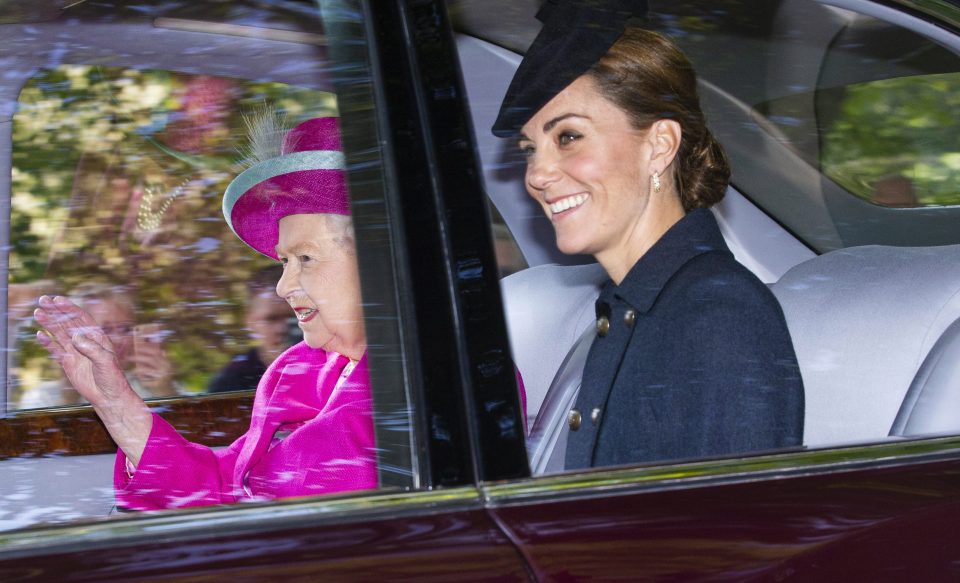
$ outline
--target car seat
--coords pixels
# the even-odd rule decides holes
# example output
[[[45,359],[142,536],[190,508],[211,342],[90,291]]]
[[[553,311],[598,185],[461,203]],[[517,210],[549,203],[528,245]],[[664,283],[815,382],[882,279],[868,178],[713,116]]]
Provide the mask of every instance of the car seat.
[[[899,437],[960,432],[960,245],[940,247],[914,248],[870,246],[843,249],[819,256],[793,267],[771,287],[783,307],[804,380],[806,394],[805,445],[815,447]],[[528,388],[528,451],[534,475],[562,470],[566,435],[566,414],[578,394],[583,364],[593,333],[593,301],[604,278],[602,269],[548,265],[518,273],[503,281],[509,328],[517,362]]]
[[[937,415],[937,408],[960,409],[960,342],[957,321],[960,316],[960,245],[933,247],[862,246],[832,251],[793,267],[771,287],[783,307],[799,362],[806,392],[805,444],[812,447],[882,439],[890,435],[917,435],[931,431],[960,433],[960,415]]]
[[[500,281],[509,335],[513,349],[514,361],[524,381],[527,403],[527,427],[531,429],[552,380],[573,345],[584,330],[592,326],[594,319],[594,302],[599,293],[600,286],[606,279],[606,274],[598,264],[571,266],[548,264],[529,268],[506,277]]]
[[[955,433],[960,432],[960,320],[956,320],[945,331],[927,355],[912,383],[902,404],[890,432],[891,436],[905,437],[923,435]]]

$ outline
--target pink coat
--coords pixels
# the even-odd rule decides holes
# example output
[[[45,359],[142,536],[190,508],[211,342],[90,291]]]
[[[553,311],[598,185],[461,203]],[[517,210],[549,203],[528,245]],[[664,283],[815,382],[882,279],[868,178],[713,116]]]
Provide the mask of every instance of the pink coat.
[[[345,382],[334,391],[337,381],[348,362],[347,357],[311,348],[302,342],[287,350],[268,368],[258,385],[249,430],[228,447],[217,451],[188,441],[156,414],[146,447],[133,477],[128,479],[123,452],[118,452],[114,476],[117,504],[126,509],[151,510],[227,503],[377,488],[374,432],[366,354],[358,363]]]

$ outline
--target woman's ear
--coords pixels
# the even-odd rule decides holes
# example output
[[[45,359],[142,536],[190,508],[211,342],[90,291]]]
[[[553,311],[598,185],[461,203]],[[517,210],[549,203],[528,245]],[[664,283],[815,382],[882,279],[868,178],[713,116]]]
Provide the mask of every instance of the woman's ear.
[[[682,132],[680,124],[673,120],[661,119],[651,124],[648,134],[652,147],[650,162],[650,169],[662,175],[673,161],[680,147]]]

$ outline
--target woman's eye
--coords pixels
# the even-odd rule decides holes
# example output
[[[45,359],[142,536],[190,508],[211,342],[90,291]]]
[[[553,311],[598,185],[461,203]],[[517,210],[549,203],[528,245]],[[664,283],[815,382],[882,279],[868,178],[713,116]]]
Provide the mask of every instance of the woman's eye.
[[[535,149],[533,145],[528,143],[523,143],[525,144],[520,144],[519,148],[523,156],[528,156],[528,157],[535,153]]]
[[[288,259],[284,257],[279,257],[279,260],[282,266],[285,267],[288,265]]]
[[[306,255],[297,256],[300,263],[307,263],[311,261],[312,259],[310,256]]]
[[[579,134],[572,132],[561,132],[558,137],[558,141],[561,146],[565,146],[570,144],[581,137]]]

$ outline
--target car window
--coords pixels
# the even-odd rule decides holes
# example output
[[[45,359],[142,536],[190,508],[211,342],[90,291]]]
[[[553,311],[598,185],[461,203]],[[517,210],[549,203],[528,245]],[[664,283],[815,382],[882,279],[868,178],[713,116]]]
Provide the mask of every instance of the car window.
[[[960,193],[956,186],[960,149],[955,138],[959,128],[957,118],[960,58],[931,42],[906,31],[893,31],[875,19],[848,14],[850,22],[832,43],[823,60],[824,74],[813,92],[802,91],[757,104],[756,110],[803,159],[853,196],[876,205],[898,208],[936,207],[960,204]],[[863,59],[898,44],[910,46],[909,57],[888,60],[872,59],[870,75],[864,74]]]
[[[494,251],[498,266],[498,274],[501,279],[529,267],[521,249],[501,214],[497,211],[495,206],[491,203],[487,205],[490,212],[491,220],[491,228],[494,244]]]
[[[283,111],[294,115],[337,115],[334,93],[284,84],[163,70],[91,65],[64,64],[36,71],[25,83],[18,98],[12,126],[11,241],[8,270],[11,343],[7,390],[11,409],[80,405],[82,398],[63,381],[59,368],[36,342],[31,308],[41,293],[68,295],[93,309],[116,346],[118,359],[143,398],[157,398],[256,388],[259,374],[230,374],[241,362],[258,361],[260,373],[285,349],[302,339],[292,312],[273,290],[279,277],[272,260],[249,251],[221,222],[221,194],[244,163],[245,117],[265,103],[280,103]],[[196,277],[179,278],[187,271]]]
[[[371,441],[363,451],[372,462],[373,487],[408,488],[419,481],[414,467],[409,388],[403,366],[394,270],[398,248],[381,228],[388,221],[382,204],[371,208],[369,201],[383,195],[382,151],[373,117],[344,119],[341,113],[371,96],[338,95],[318,7],[310,3],[145,3],[76,3],[63,10],[25,11],[1,25],[0,57],[10,72],[0,83],[0,110],[9,149],[0,148],[9,181],[0,182],[0,196],[9,210],[9,228],[2,233],[9,251],[5,265],[7,330],[6,387],[0,423],[0,474],[17,476],[0,487],[0,530],[116,514],[112,484],[116,449],[91,410],[38,342],[33,311],[41,294],[67,296],[86,309],[109,337],[128,382],[174,430],[190,440],[219,451],[247,432],[257,409],[253,392],[271,365],[290,366],[285,359],[304,341],[303,323],[314,315],[300,306],[299,318],[275,289],[285,268],[242,243],[223,219],[222,203],[227,185],[265,155],[250,148],[251,119],[268,111],[288,129],[317,118],[337,118],[348,161],[363,143],[363,185],[347,192],[368,202],[352,223],[359,266],[363,313],[370,345]],[[300,421],[278,428],[270,449],[309,422]],[[330,463],[348,468],[361,462],[346,455]],[[344,380],[364,363],[366,356],[343,369]],[[368,80],[364,61],[355,70]]]
[[[915,20],[907,26],[900,20],[804,1],[725,3],[725,10],[708,15],[697,1],[670,6],[652,2],[652,26],[674,36],[696,66],[708,120],[732,159],[732,185],[816,252],[869,244],[908,246],[946,245],[960,242],[955,224],[959,216],[957,192],[956,90],[960,73],[959,50],[944,43],[945,36]]]

